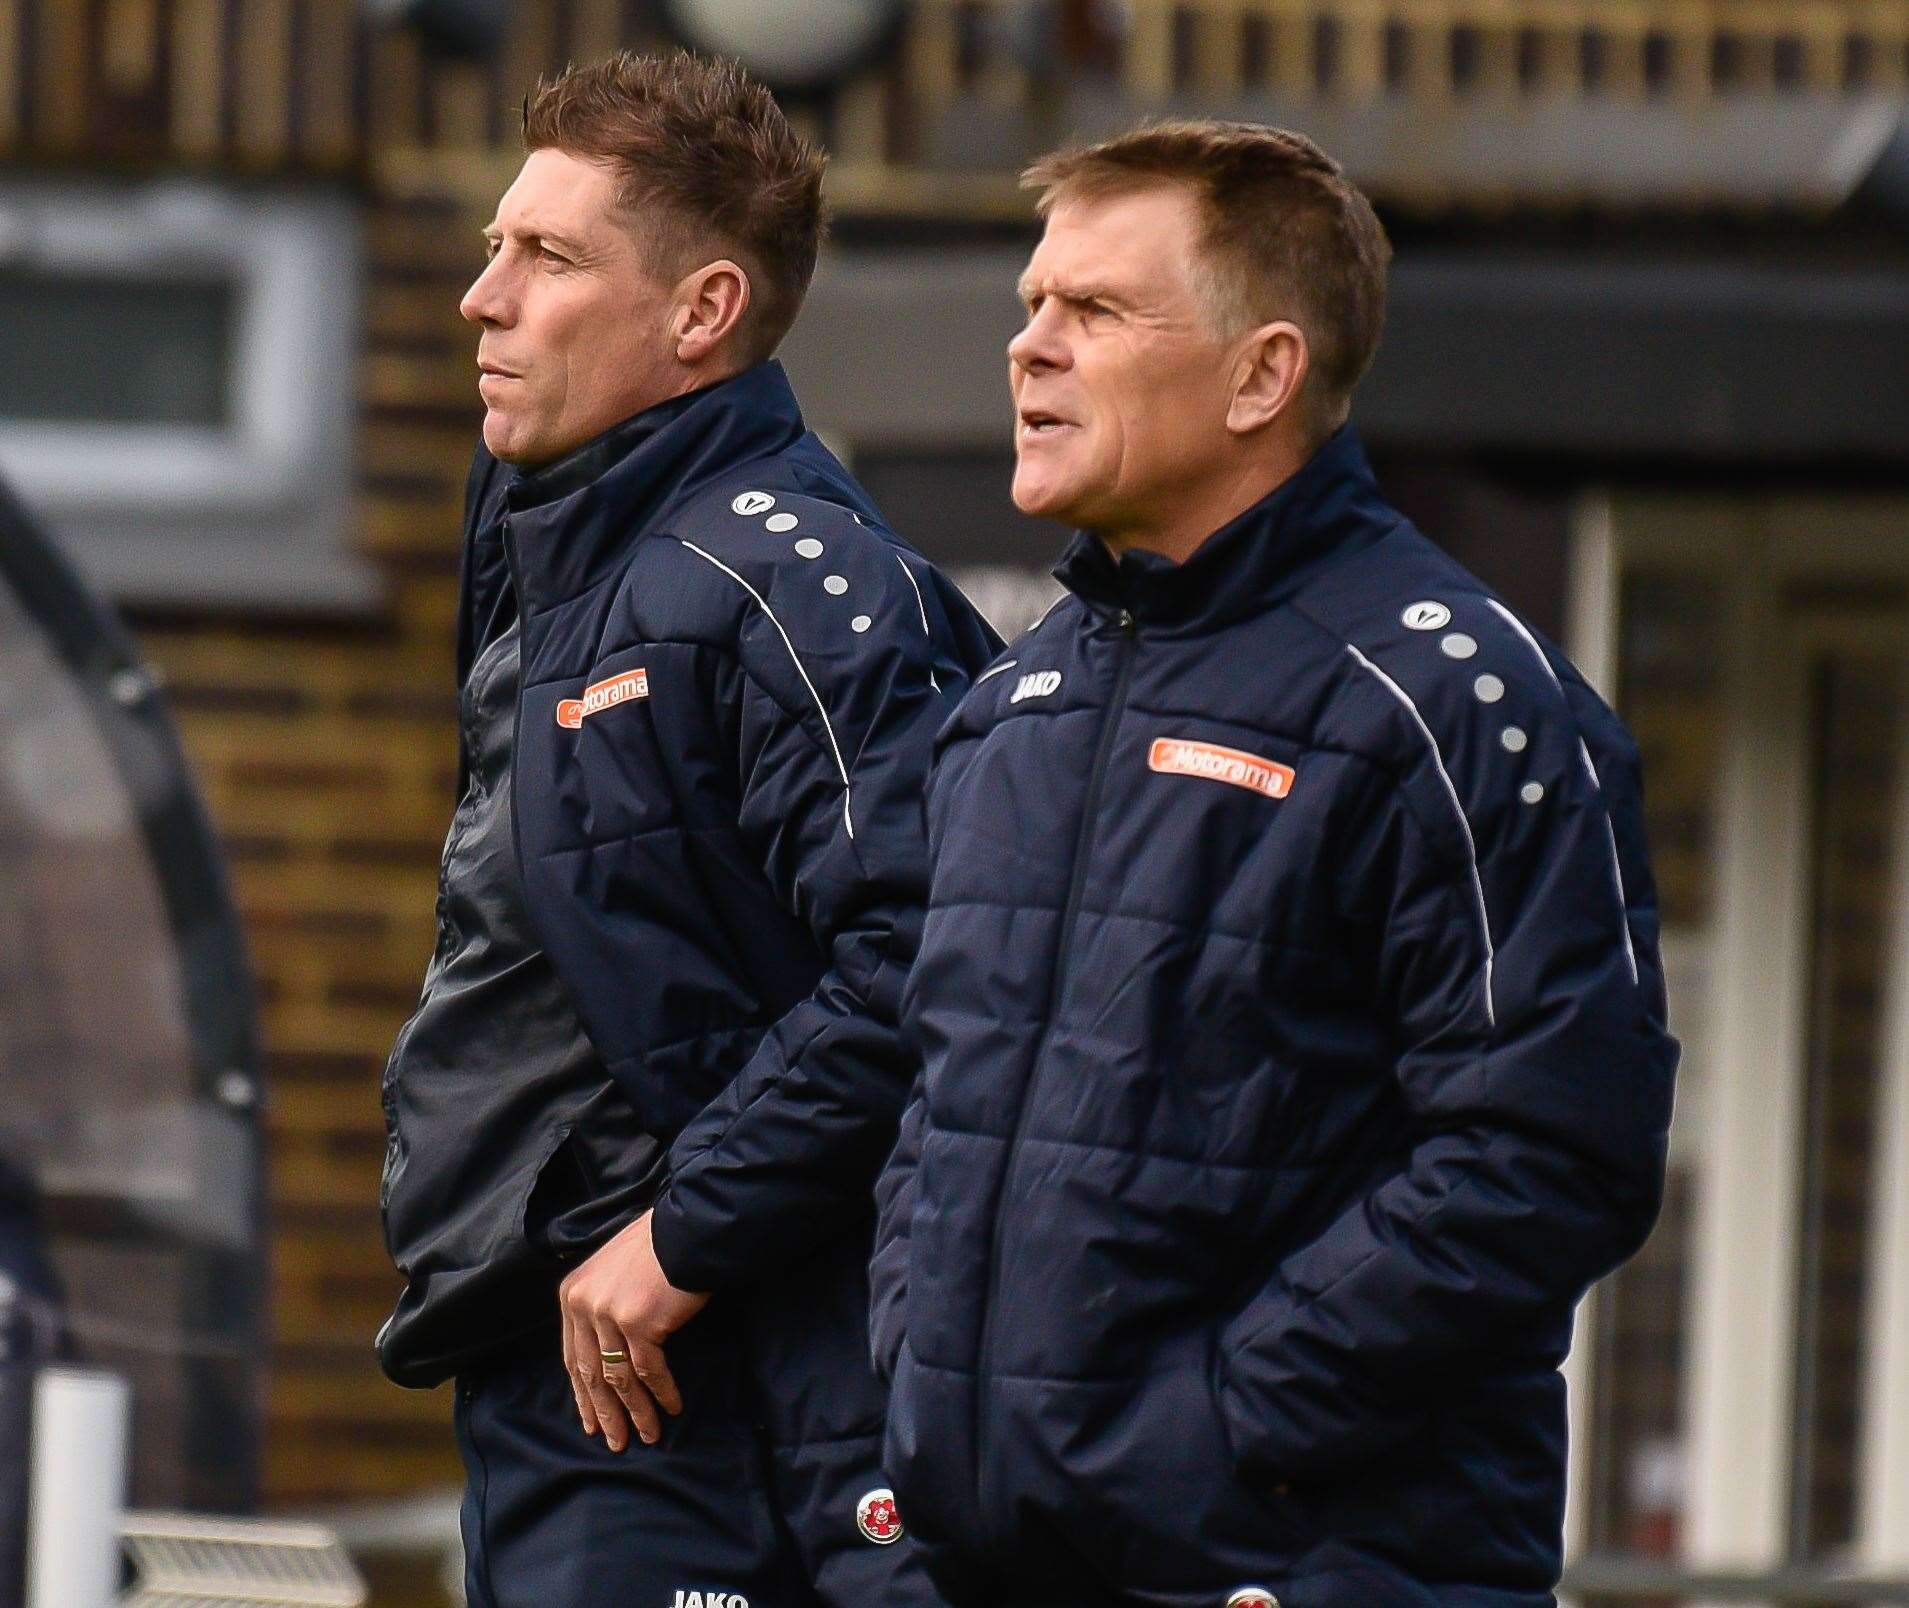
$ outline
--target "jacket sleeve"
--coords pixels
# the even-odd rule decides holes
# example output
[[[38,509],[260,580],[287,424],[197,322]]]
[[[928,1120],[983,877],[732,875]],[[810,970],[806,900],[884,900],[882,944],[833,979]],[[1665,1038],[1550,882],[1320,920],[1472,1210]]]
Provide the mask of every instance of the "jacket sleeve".
[[[872,1359],[879,1378],[891,1383],[904,1335],[908,1269],[922,1140],[927,1114],[925,1078],[918,1074],[900,1125],[898,1142],[876,1185],[877,1224],[875,1248],[870,1267],[870,1334]]]
[[[1610,811],[1635,807],[1634,755],[1623,737],[1596,762],[1553,674],[1515,680],[1492,706],[1471,697],[1469,673],[1447,699],[1426,688],[1423,711],[1402,681],[1354,651],[1358,695],[1381,708],[1398,768],[1378,788],[1351,885],[1369,890],[1379,1008],[1397,1046],[1396,1078],[1410,1130],[1397,1170],[1279,1267],[1220,1336],[1217,1388],[1226,1430],[1240,1464],[1258,1475],[1298,1479],[1382,1457],[1438,1401],[1443,1378],[1475,1381],[1494,1355],[1524,1359],[1563,1342],[1571,1309],[1588,1285],[1630,1255],[1647,1235],[1660,1205],[1676,1046],[1665,1030],[1648,872],[1638,853],[1621,863],[1618,841],[1642,845],[1631,819],[1615,832]]]
[[[736,1077],[677,1138],[652,1225],[658,1259],[673,1284],[696,1291],[734,1286],[849,1225],[866,1234],[875,1175],[892,1148],[915,1068],[898,1028],[901,989],[916,949],[928,879],[922,799],[934,730],[966,684],[967,670],[899,549],[868,532],[824,529],[829,561],[781,575],[754,573],[705,553],[750,594],[741,630],[737,731],[741,830],[781,902],[812,935],[826,966],[814,989],[774,1023]]]
[[[870,1265],[870,1354],[878,1377],[891,1383],[905,1334],[908,1280],[923,1142],[929,1123],[928,1073],[925,1064],[917,1072],[894,1149],[875,1186],[877,1214],[875,1243]],[[953,758],[961,747],[957,729],[963,722],[959,715],[943,727],[927,790],[928,841],[931,862],[937,860],[946,823],[942,802],[953,779]],[[991,639],[981,645],[985,654],[1001,647]],[[904,1001],[904,1011],[912,1017],[913,1001]]]

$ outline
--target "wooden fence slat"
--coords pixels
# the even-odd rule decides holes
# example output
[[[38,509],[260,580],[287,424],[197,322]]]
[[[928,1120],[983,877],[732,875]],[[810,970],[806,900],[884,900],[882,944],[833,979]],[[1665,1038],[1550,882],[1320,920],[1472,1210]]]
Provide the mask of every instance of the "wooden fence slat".
[[[831,154],[835,160],[864,165],[879,162],[887,155],[887,78],[878,71],[861,75],[841,92],[834,108]]]
[[[208,160],[221,146],[222,102],[226,73],[223,31],[225,7],[221,0],[174,0],[170,85],[172,142],[178,154],[189,160]]]
[[[1271,8],[1274,63],[1272,81],[1282,93],[1296,99],[1310,98],[1315,92],[1317,58],[1314,7],[1303,0],[1283,0]],[[1379,50],[1383,51],[1383,25]]]
[[[359,8],[332,0],[307,0],[304,12],[304,48],[300,60],[294,64],[294,84],[301,112],[301,148],[304,156],[321,166],[341,166],[355,154],[358,142],[354,119],[354,86],[357,33],[361,25]]]
[[[266,166],[281,160],[290,149],[290,48],[292,36],[291,0],[239,0],[235,87],[237,142],[242,159],[251,165]]]
[[[107,0],[100,48],[102,77],[118,92],[132,96],[143,95],[151,89],[157,69],[158,0]]]
[[[1453,89],[1451,44],[1454,9],[1442,0],[1414,0],[1399,9],[1406,36],[1405,79],[1408,95],[1433,105],[1449,99]]]
[[[1598,94],[1603,99],[1634,99],[1642,96],[1646,90],[1645,40],[1651,26],[1647,6],[1604,0],[1587,8],[1587,19],[1595,31],[1599,43]]]
[[[73,0],[58,0],[40,6],[35,79],[37,92],[34,121],[37,144],[58,151],[76,150],[84,141],[88,107],[87,87],[90,80],[86,33],[87,9]]]
[[[491,89],[488,68],[472,63],[451,62],[436,65],[431,72],[430,86],[435,108],[434,145],[463,149],[480,148],[487,144]]]
[[[1174,87],[1174,34],[1177,7],[1168,0],[1133,0],[1130,27],[1125,53],[1125,80],[1128,90],[1143,104],[1157,103],[1170,98]]]
[[[387,148],[414,145],[420,142],[419,89],[422,70],[421,53],[415,37],[406,32],[380,32],[376,39],[377,62],[371,77],[370,139],[374,145]]]
[[[505,47],[504,95],[511,114],[505,118],[506,138],[513,138],[519,125],[516,110],[521,100],[541,77],[562,66],[556,59],[557,41],[554,0],[541,0],[541,3],[519,5],[513,10],[511,32]]]
[[[20,131],[19,120],[20,71],[22,59],[21,20],[18,0],[0,0],[0,149],[11,148],[18,140]]]
[[[1883,91],[1902,88],[1909,84],[1909,19],[1909,6],[1893,0],[1872,0],[1869,5],[1858,8],[1861,29],[1870,41],[1869,58],[1862,88],[1866,90]]]
[[[1522,18],[1513,0],[1473,0],[1460,19],[1476,29],[1477,59],[1469,93],[1480,98],[1507,99],[1519,94],[1519,46]]]
[[[1386,12],[1379,4],[1350,0],[1339,7],[1337,98],[1348,104],[1367,104],[1382,97],[1386,88]]]
[[[919,0],[909,20],[904,48],[907,81],[918,119],[932,122],[954,98],[960,89],[958,18],[953,0]]]
[[[1242,10],[1236,5],[1209,5],[1201,7],[1193,18],[1192,76],[1199,90],[1210,94],[1226,94],[1237,89],[1241,81],[1243,65],[1243,43]]]
[[[599,60],[615,52],[625,44],[621,0],[578,0],[572,30],[574,59],[580,63]]]

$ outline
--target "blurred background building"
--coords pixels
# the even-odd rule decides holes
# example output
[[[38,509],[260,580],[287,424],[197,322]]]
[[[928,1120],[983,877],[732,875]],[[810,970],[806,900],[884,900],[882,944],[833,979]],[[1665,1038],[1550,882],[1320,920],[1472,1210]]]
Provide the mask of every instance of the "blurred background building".
[[[623,46],[683,40],[749,61],[831,148],[835,238],[786,358],[808,410],[896,521],[1010,632],[1044,606],[1062,533],[1013,514],[1003,348],[1017,321],[1013,282],[1034,236],[1015,170],[1041,149],[1167,111],[1245,117],[1304,129],[1342,159],[1379,204],[1397,246],[1388,337],[1355,414],[1395,499],[1569,649],[1627,717],[1643,746],[1678,1031],[1687,1044],[1669,1201],[1651,1245],[1585,1307],[1571,1369],[1578,1430],[1569,1537],[1588,1589],[1626,1590],[1624,1558],[1739,1570],[1814,1563],[1909,1571],[1909,713],[1909,0],[0,0],[0,470],[130,624],[178,729],[223,852],[255,985],[265,1215],[225,1235],[227,1262],[179,1276],[178,1300],[224,1295],[237,1355],[170,1386],[218,1407],[193,1427],[208,1473],[188,1490],[158,1439],[142,1450],[140,1500],[315,1510],[436,1493],[457,1480],[445,1399],[385,1385],[369,1344],[395,1293],[377,1225],[381,1066],[432,950],[436,863],[455,772],[451,649],[461,488],[480,412],[459,295],[482,261],[479,230],[516,166],[516,106],[537,74]],[[12,900],[21,842],[0,784],[0,925],[17,955],[92,922],[139,949],[138,877],[42,878],[38,904]],[[201,1174],[250,1177],[252,1016],[236,997],[208,1048],[171,1055],[194,1098],[232,1114],[229,1152],[195,1150]],[[34,714],[27,626],[0,591],[0,774],[94,796]],[[89,1013],[93,1076],[126,1044],[128,1079],[170,1055],[144,1006],[106,999]],[[59,1045],[27,1020],[36,984],[0,953],[0,1077]],[[134,1217],[75,1188],[49,1202],[55,1237],[134,1242]],[[135,1310],[171,1276],[129,1253],[113,1282]],[[41,799],[41,839],[86,827]],[[263,1232],[266,1299],[248,1296]]]

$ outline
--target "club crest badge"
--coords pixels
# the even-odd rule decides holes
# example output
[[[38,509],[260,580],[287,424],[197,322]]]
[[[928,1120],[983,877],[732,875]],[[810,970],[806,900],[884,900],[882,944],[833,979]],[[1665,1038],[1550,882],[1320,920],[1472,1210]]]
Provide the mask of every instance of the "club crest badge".
[[[865,1538],[878,1545],[889,1545],[901,1538],[903,1529],[892,1490],[877,1488],[866,1493],[858,1503],[856,1517],[858,1527]]]

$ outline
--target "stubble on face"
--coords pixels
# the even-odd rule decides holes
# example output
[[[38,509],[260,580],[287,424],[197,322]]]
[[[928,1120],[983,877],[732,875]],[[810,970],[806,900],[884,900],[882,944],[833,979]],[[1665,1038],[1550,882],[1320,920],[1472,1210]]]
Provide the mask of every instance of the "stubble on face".
[[[653,276],[608,168],[557,150],[532,151],[485,233],[491,260],[462,300],[461,312],[481,329],[477,355],[486,447],[498,458],[529,470],[546,465],[686,386],[667,339],[672,288]]]

